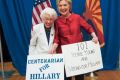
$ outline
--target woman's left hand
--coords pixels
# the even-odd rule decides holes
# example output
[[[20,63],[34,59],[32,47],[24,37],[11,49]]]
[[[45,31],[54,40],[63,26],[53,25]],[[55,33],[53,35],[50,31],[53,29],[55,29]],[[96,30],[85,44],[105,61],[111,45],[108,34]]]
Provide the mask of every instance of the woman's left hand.
[[[98,38],[97,37],[93,37],[92,40],[95,44],[96,43],[98,42]]]

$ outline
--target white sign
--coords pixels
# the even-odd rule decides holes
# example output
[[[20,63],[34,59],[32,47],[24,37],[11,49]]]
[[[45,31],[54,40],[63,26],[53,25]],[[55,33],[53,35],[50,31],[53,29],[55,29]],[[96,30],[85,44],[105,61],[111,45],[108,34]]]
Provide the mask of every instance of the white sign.
[[[62,46],[62,51],[64,55],[64,59],[65,65],[66,76],[68,77],[72,76],[86,73],[101,69],[102,67],[103,69],[103,66],[102,61],[100,48],[99,43],[95,44],[94,42],[90,41],[85,41],[87,42],[83,42],[71,44]]]
[[[27,58],[27,65],[26,76],[26,80],[64,80],[64,67],[63,54],[43,54],[41,55],[29,55]]]

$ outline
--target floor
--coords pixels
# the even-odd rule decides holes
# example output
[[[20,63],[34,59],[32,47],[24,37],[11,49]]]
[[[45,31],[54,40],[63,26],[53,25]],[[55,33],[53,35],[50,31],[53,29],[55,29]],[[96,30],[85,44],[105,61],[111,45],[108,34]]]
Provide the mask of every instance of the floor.
[[[13,67],[11,62],[6,62],[8,63],[4,63],[5,77],[4,79],[2,78],[2,74],[1,65],[0,66],[0,80],[20,80],[25,80],[25,77],[24,76],[20,76],[19,74],[14,67]],[[91,77],[89,76],[85,76],[85,80],[120,80],[120,70],[115,70],[117,71],[102,71],[96,72],[98,76]]]

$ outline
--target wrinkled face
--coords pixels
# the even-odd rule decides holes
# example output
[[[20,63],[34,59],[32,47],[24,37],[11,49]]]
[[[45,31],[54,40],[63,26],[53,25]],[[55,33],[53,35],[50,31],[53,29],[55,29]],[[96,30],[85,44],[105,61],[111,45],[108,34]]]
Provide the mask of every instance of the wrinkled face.
[[[50,28],[54,22],[54,17],[51,16],[47,14],[43,16],[45,17],[42,19],[44,24],[46,28]]]
[[[65,0],[61,0],[58,4],[58,10],[61,15],[66,17],[69,16],[70,12],[70,4]]]

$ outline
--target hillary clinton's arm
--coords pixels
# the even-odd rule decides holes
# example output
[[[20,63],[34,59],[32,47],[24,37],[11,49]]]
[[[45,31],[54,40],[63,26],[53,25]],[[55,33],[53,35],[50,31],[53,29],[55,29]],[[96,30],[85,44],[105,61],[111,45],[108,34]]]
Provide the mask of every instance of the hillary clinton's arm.
[[[91,34],[92,38],[92,41],[96,43],[98,42],[98,38],[95,33],[91,25],[88,24],[85,20],[80,17],[80,23],[83,28],[90,34]]]

